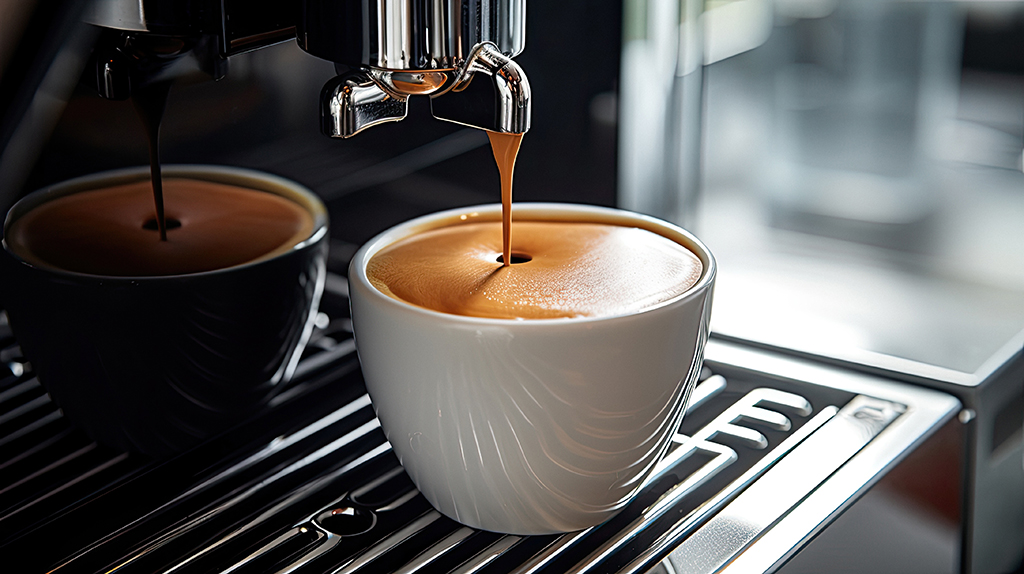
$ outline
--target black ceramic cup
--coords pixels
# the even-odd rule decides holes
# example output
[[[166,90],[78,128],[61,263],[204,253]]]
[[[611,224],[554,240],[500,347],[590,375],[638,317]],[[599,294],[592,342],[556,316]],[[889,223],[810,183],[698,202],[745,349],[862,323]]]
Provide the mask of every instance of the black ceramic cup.
[[[288,381],[311,331],[325,280],[329,217],[322,203],[313,193],[294,182],[259,172],[228,167],[173,165],[163,167],[164,177],[183,177],[230,184],[280,195],[302,205],[315,218],[311,236],[284,253],[227,268],[191,274],[150,277],[106,277],[33,266],[11,252],[6,240],[0,262],[0,303],[7,311],[13,331],[40,381],[66,416],[101,444],[158,457],[177,453],[257,412]],[[4,227],[5,237],[13,221],[41,203],[72,193],[149,179],[147,167],[95,174],[61,183],[26,196],[9,211]]]

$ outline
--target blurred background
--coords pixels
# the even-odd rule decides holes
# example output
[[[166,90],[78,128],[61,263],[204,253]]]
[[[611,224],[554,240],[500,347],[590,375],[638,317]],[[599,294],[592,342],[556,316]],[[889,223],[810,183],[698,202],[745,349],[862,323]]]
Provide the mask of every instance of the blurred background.
[[[978,372],[1006,345],[1020,349],[1024,315],[1024,175],[1021,170],[1024,129],[1024,19],[1019,3],[976,3],[787,0],[770,3],[742,0],[708,10],[702,178],[696,191],[676,186],[676,220],[691,224],[718,255],[723,271],[714,321],[718,332],[865,362],[880,362],[879,354],[966,373]],[[723,60],[740,41],[728,38],[745,21],[742,37],[761,40],[757,47]]]
[[[1019,572],[1024,523],[1004,493],[1024,491],[1021,454],[1024,387],[1021,374],[1007,368],[1024,344],[1024,6],[1014,2],[933,2],[869,0],[748,0],[681,2],[626,2],[619,102],[619,205],[665,217],[690,228],[709,245],[721,266],[712,321],[714,335],[883,373],[953,393],[968,407],[966,419],[979,415],[971,465],[975,546],[963,567],[977,572]],[[925,556],[892,571],[929,571]],[[878,559],[882,568],[900,563],[898,553]],[[935,544],[930,559],[951,552],[947,545]],[[864,522],[878,524],[884,510]]]

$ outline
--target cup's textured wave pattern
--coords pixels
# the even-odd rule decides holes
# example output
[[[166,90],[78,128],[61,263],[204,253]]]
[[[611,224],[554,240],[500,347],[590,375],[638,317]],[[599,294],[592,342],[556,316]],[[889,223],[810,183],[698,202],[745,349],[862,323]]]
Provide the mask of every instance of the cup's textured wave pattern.
[[[707,333],[709,295],[669,312],[550,329],[524,322],[503,326],[465,326],[456,319],[402,315],[401,309],[375,309],[377,320],[364,322],[366,299],[353,298],[353,317],[367,387],[384,429],[399,458],[422,493],[441,512],[469,526],[520,534],[533,534],[577,530],[609,519],[628,502],[664,453],[677,427]]]
[[[640,485],[637,477],[646,475],[660,457],[678,421],[683,385],[681,380],[650,396],[646,404],[629,406],[618,411],[605,410],[589,399],[585,382],[568,377],[568,385],[546,376],[538,376],[529,356],[509,361],[516,353],[483,351],[477,355],[476,364],[464,365],[437,387],[437,436],[443,436],[447,424],[455,429],[455,441],[439,441],[438,450],[445,467],[462,469],[450,474],[445,488],[423,493],[431,500],[436,500],[460,522],[487,525],[506,518],[494,510],[513,515],[519,524],[550,524],[569,531],[581,527],[576,516],[603,517],[620,509]],[[512,343],[506,339],[481,343],[483,347]],[[459,492],[467,495],[469,502],[459,500]],[[517,381],[510,384],[513,372]]]

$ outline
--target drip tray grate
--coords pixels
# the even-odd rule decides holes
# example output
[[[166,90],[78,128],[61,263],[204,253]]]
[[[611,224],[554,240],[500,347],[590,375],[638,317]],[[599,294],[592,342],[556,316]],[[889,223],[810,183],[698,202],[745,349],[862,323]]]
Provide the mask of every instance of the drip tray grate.
[[[326,292],[318,329],[299,368],[303,375],[260,416],[171,460],[162,462],[109,450],[91,442],[66,422],[35,379],[5,324],[0,320],[0,356],[7,367],[0,371],[0,555],[13,556],[19,571],[412,573],[417,572],[645,572],[705,524],[711,524],[758,481],[839,419],[872,422],[865,443],[903,412],[897,405],[829,387],[778,380],[767,386],[763,377],[703,370],[675,443],[635,500],[619,515],[602,525],[570,534],[527,537],[495,534],[464,527],[433,510],[405,475],[380,429],[360,379],[343,287]],[[332,275],[334,285],[344,286],[344,279]],[[882,418],[870,420],[866,408]]]

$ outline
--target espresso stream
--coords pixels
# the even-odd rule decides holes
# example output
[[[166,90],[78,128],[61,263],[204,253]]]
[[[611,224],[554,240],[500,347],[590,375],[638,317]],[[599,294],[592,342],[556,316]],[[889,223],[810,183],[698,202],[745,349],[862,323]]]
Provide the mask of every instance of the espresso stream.
[[[369,281],[384,294],[432,310],[459,315],[506,319],[536,319],[616,316],[648,309],[679,296],[695,284],[702,274],[702,263],[688,248],[655,233],[640,228],[603,223],[552,221],[517,221],[515,225],[515,250],[512,244],[512,185],[514,165],[523,135],[487,132],[501,177],[502,222],[467,222],[420,233],[384,248],[369,260],[366,271]]]
[[[501,182],[502,219],[503,243],[501,263],[505,266],[510,266],[512,262],[511,246],[512,216],[512,193],[513,175],[516,158],[521,144],[523,134],[501,133],[487,131],[492,149],[499,171]]]
[[[155,205],[155,221],[160,241],[167,241],[167,226],[164,203],[159,146],[159,135],[172,81],[164,80],[136,88],[131,98],[132,103],[142,122],[147,137],[149,152],[153,200]]]
[[[34,265],[97,275],[130,277],[188,274],[230,267],[271,256],[295,246],[310,235],[314,224],[312,216],[298,204],[276,195],[237,186],[183,178],[162,179],[159,146],[160,130],[172,81],[166,80],[135,87],[131,100],[146,132],[150,161],[150,181],[106,187],[57,198],[35,208],[13,223],[7,237],[11,250]]]

